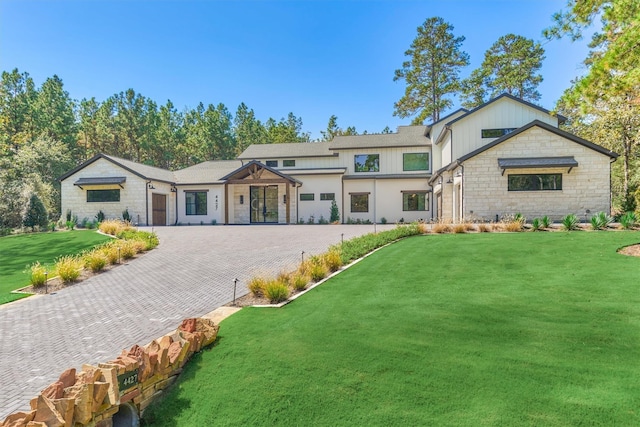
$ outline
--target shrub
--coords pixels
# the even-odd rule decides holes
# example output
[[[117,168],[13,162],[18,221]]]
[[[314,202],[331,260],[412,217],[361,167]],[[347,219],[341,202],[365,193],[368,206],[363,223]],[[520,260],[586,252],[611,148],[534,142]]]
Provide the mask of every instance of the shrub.
[[[545,216],[542,217],[541,222],[541,227],[546,229],[551,227],[551,221],[549,217],[545,215]]]
[[[136,247],[133,240],[128,240],[121,242],[120,243],[120,254],[123,259],[130,259],[134,257],[136,253]]]
[[[492,231],[498,232],[503,231],[505,230],[504,225],[503,223],[492,223],[491,226]]]
[[[338,208],[335,200],[332,200],[330,211],[330,222],[333,223],[338,222],[340,221],[340,217],[339,210]]]
[[[114,265],[118,263],[119,259],[119,254],[118,249],[115,245],[110,243],[100,248],[99,251],[102,253],[109,264]]]
[[[613,218],[604,212],[600,212],[591,217],[590,223],[593,230],[600,230],[605,229],[613,222]]]
[[[380,220],[381,224],[387,224],[387,219],[384,217],[383,216]]]
[[[441,222],[439,222],[433,225],[432,231],[439,234],[444,233],[451,233],[453,230],[452,225],[447,223]]]
[[[264,295],[264,291],[267,281],[267,280],[262,277],[255,277],[251,278],[248,284],[248,288],[251,293],[255,296],[259,297]]]
[[[66,224],[67,229],[72,230],[75,228],[76,224],[74,221],[67,221]]]
[[[110,235],[117,236],[124,231],[133,230],[129,224],[117,219],[113,219],[111,220],[106,220],[100,223],[99,230],[104,233]]]
[[[476,229],[475,225],[469,222],[465,222],[467,223],[464,223],[464,227],[466,232],[471,232],[476,230]]]
[[[461,234],[466,232],[466,229],[464,224],[455,224],[453,227],[453,232],[457,234]]]
[[[421,234],[417,223],[412,224],[399,226],[393,229],[380,232],[376,234],[370,233],[345,241],[337,247],[340,251],[343,264],[346,264],[365,255],[375,249],[401,238]]]
[[[306,275],[301,273],[293,274],[290,278],[290,285],[297,291],[301,291],[305,289],[310,280],[310,277]]]
[[[91,270],[91,271],[96,272],[103,270],[108,262],[107,258],[101,249],[91,251],[84,255],[85,266]]]
[[[281,271],[278,275],[276,280],[277,280],[290,286],[292,278],[292,273],[284,272],[286,271]]]
[[[35,288],[43,286],[46,284],[47,271],[46,267],[42,265],[37,261],[30,266],[28,270],[30,277],[30,284]]]
[[[26,227],[30,227],[33,232],[37,226],[41,230],[46,230],[48,223],[48,213],[43,203],[37,194],[33,193],[30,197],[28,206],[23,218],[23,225]]]
[[[490,232],[491,230],[491,225],[486,223],[482,223],[478,224],[478,231],[481,232]]]
[[[542,221],[538,218],[534,218],[532,221],[532,230],[535,231],[539,231],[542,225],[541,222]]]
[[[519,221],[509,221],[503,223],[503,230],[509,232],[519,232],[523,230],[523,223]]]
[[[58,259],[55,266],[57,273],[60,277],[64,283],[69,283],[77,280],[80,275],[81,271],[83,267],[83,263],[81,259],[75,256],[63,256]]]
[[[308,220],[307,223],[308,224],[313,224],[315,223],[315,219],[313,215],[311,215]]]
[[[130,223],[131,221],[131,216],[128,210],[128,208],[126,208],[122,213],[122,217],[124,222]]]
[[[264,287],[264,296],[269,299],[270,303],[278,303],[284,301],[288,298],[289,294],[289,289],[287,285],[277,280],[273,280],[267,282]]]
[[[334,248],[323,254],[322,257],[323,262],[327,268],[330,272],[334,272],[338,270],[342,267],[342,259],[339,251]]]
[[[574,214],[568,214],[568,215],[562,218],[561,223],[563,230],[567,231],[571,231],[579,229],[578,228],[579,222],[578,217]]]
[[[319,218],[318,223],[319,224],[325,225],[330,223],[329,222],[329,221],[324,218],[322,214]]]
[[[428,224],[422,223],[418,223],[418,227],[417,225],[420,234],[427,234],[431,231],[430,230],[427,225]]]
[[[98,223],[102,223],[105,219],[105,215],[103,211],[101,210],[99,210],[95,217]]]
[[[635,213],[633,212],[628,212],[626,213],[620,217],[620,223],[623,229],[627,229],[626,230],[634,228],[638,221],[638,219]]]
[[[137,254],[141,253],[145,251],[147,246],[145,241],[138,239],[133,239],[135,240],[131,240],[127,241],[133,248],[136,254]]]

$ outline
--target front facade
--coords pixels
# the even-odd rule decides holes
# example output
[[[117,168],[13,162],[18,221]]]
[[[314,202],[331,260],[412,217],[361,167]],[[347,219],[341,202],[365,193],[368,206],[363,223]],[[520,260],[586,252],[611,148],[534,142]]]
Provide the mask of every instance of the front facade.
[[[505,94],[471,111],[461,109],[429,126],[400,126],[397,133],[336,137],[330,142],[251,145],[234,161],[208,161],[177,171],[168,171],[101,154],[96,156],[61,177],[63,213],[70,210],[80,218],[92,218],[101,210],[107,218],[120,217],[125,208],[138,225],[208,224],[283,224],[329,220],[333,200],[340,211],[340,222],[364,221],[381,222],[495,220],[517,212],[529,218],[546,215],[556,220],[570,213],[581,215],[610,210],[610,164],[618,155],[599,146],[558,129],[560,118],[539,107]]]

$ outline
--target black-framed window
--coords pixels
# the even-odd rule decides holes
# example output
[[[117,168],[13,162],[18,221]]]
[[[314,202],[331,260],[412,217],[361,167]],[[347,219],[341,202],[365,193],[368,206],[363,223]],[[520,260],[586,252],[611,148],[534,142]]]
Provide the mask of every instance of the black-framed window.
[[[295,160],[283,160],[283,167],[295,167]]]
[[[87,198],[87,202],[120,202],[120,189],[106,189],[104,190],[87,190],[86,192]]]
[[[403,171],[429,171],[429,152],[422,152],[420,153],[403,153]]]
[[[403,211],[428,211],[429,198],[427,192],[403,192]]]
[[[363,154],[359,155],[354,155],[354,164],[355,172],[379,172],[379,154]]]
[[[508,191],[531,191],[554,190],[562,190],[562,174],[510,174],[508,177]]]
[[[358,212],[369,212],[369,193],[355,193],[351,195],[351,213]]]
[[[483,139],[484,138],[497,138],[508,134],[516,130],[516,128],[498,128],[496,129],[482,129],[481,134]]]
[[[301,193],[300,196],[300,201],[313,201],[315,198],[315,194],[313,193]]]
[[[194,192],[185,192],[186,210],[186,215],[207,215],[207,192],[202,191],[198,192],[192,191]]]
[[[266,162],[266,166],[271,167],[278,167],[278,161],[276,160],[267,160]]]
[[[335,193],[320,193],[320,200],[329,201],[335,200]]]

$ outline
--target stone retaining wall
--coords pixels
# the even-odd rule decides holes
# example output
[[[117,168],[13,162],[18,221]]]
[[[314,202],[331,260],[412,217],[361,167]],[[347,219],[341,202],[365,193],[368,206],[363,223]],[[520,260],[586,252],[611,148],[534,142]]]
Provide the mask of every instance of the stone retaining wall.
[[[212,320],[205,318],[192,318],[184,320],[177,330],[151,342],[143,347],[136,345],[129,350],[124,350],[117,358],[106,363],[100,363],[96,366],[83,365],[81,370],[69,369],[62,373],[57,381],[48,386],[30,402],[31,410],[27,412],[17,412],[8,416],[0,423],[0,427],[113,427],[112,417],[120,410],[120,405],[128,404],[136,410],[139,415],[162,391],[173,383],[190,357],[196,352],[215,341],[219,328]]]

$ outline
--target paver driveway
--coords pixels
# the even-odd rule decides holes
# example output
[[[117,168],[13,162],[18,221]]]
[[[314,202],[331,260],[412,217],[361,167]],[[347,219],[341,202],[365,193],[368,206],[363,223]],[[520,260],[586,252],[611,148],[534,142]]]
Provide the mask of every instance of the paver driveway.
[[[51,295],[32,297],[0,307],[0,421],[11,412],[29,407],[28,401],[67,368],[107,361],[117,356],[122,349],[138,344],[142,345],[175,329],[183,318],[201,316],[231,301],[233,297],[233,278],[239,278],[237,296],[247,294],[246,282],[252,275],[295,268],[300,261],[302,250],[306,256],[323,252],[331,245],[358,235],[373,232],[373,226],[353,225],[267,225],[257,226],[164,227],[155,229],[161,242],[158,248],[136,260]],[[392,228],[392,226],[378,226],[378,230]]]

